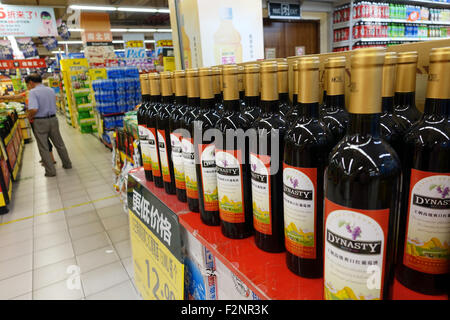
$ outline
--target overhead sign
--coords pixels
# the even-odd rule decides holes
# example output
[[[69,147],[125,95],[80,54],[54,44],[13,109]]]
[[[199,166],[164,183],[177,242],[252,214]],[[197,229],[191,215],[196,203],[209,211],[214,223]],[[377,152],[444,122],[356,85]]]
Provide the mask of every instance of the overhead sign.
[[[36,68],[44,68],[47,66],[45,60],[46,59],[24,59],[20,60],[0,60],[0,69],[29,68],[31,69]]]
[[[281,3],[269,2],[269,16],[270,18],[279,19],[301,19],[301,8],[299,4],[285,3]]]
[[[130,234],[136,286],[144,299],[159,300],[184,300],[184,267],[181,246],[180,224],[177,215],[173,212],[135,178],[129,173],[128,178],[128,199]]]
[[[54,11],[53,8],[37,6],[24,6],[6,5],[0,4],[0,36],[16,36],[20,37],[24,36],[31,37],[43,37],[56,36],[58,35]]]
[[[134,61],[137,59],[142,60],[146,58],[144,39],[144,33],[132,33],[130,34],[123,34],[124,46],[124,58],[128,60],[128,59]]]

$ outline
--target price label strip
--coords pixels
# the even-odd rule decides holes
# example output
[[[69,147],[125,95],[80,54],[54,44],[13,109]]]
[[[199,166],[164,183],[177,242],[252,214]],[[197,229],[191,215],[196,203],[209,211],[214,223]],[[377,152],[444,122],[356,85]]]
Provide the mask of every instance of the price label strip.
[[[130,234],[136,286],[144,299],[149,300],[184,300],[184,267],[181,249],[180,224],[177,215],[169,209],[156,197],[137,181],[132,175],[128,175],[128,198]]]

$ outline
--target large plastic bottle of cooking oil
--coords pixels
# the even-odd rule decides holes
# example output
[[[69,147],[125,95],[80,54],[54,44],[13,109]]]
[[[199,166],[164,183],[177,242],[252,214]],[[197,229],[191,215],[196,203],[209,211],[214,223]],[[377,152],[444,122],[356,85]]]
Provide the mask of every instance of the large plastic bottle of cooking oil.
[[[232,22],[233,16],[232,8],[226,7],[222,7],[220,11],[221,22],[217,30],[214,34],[214,44],[215,64],[219,65],[222,64],[227,64],[242,63],[242,53],[241,36],[234,26]]]

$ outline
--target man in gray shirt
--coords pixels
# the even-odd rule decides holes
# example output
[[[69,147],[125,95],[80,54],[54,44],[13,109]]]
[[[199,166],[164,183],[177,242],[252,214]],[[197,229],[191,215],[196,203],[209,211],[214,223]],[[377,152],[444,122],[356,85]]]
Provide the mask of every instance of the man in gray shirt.
[[[49,151],[48,138],[49,138],[57,150],[58,154],[61,159],[63,164],[63,168],[68,169],[73,167],[63,140],[60,134],[58,120],[56,116],[56,96],[53,90],[43,85],[41,76],[38,74],[32,74],[26,77],[25,81],[31,89],[29,93],[28,104],[28,115],[30,119],[33,119],[34,133],[45,170],[45,177],[51,177],[56,176],[56,171],[55,166]]]

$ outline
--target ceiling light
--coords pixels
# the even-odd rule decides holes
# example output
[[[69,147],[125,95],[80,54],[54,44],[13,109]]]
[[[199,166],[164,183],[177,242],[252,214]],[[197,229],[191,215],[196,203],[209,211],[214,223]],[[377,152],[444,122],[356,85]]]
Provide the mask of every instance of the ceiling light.
[[[128,32],[155,32],[158,30],[156,29],[128,29]]]
[[[73,32],[81,32],[85,29],[75,28],[69,28],[68,31]]]
[[[172,29],[157,29],[156,32],[172,32]]]
[[[51,60],[56,60],[56,57],[50,57]]]
[[[57,43],[62,44],[83,44],[83,41],[79,40],[81,41],[74,40],[70,40],[68,41],[60,41]]]
[[[117,9],[116,7],[106,6],[98,6],[80,5],[70,5],[69,8],[76,10],[84,10],[103,11],[116,11]]]
[[[155,40],[144,40],[144,43],[155,43]]]
[[[117,44],[124,43],[124,41],[122,40],[113,40],[112,42],[113,44]]]
[[[64,51],[62,50],[60,51],[51,51],[51,53],[55,54],[64,53]]]
[[[112,32],[127,32],[127,29],[123,28],[122,29],[120,28],[113,28],[109,30]]]
[[[157,9],[158,13],[170,13],[170,9]]]
[[[138,12],[158,12],[158,9],[152,8],[138,8],[124,7],[120,7],[116,9],[119,11],[123,11]]]

